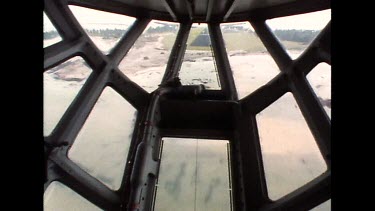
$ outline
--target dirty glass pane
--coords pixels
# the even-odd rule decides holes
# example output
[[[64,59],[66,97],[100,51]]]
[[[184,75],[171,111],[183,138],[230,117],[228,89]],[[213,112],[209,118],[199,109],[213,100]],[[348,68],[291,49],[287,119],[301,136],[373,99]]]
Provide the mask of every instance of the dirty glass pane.
[[[325,202],[310,210],[313,211],[331,211],[331,199],[330,199]]]
[[[136,19],[125,15],[121,15],[113,13],[105,12],[97,10],[77,6],[69,5],[69,8],[72,12],[82,27],[86,32],[90,38],[95,44],[104,54],[108,54],[112,48],[116,45]]]
[[[312,70],[309,73],[306,77],[317,96],[321,103],[329,118],[331,118],[331,67],[329,64],[325,63],[320,63]]]
[[[44,48],[54,44],[62,40],[62,39],[60,35],[45,13],[44,11],[43,14],[43,46]]]
[[[92,71],[86,62],[80,56],[76,56],[61,64],[55,67],[51,68],[47,70],[43,73],[44,99],[43,115],[44,119],[43,124],[44,132],[44,136],[48,136],[52,131],[55,127],[59,121],[86,81],[88,77]]]
[[[179,24],[170,22],[152,20],[147,27],[124,58],[119,65],[119,69],[128,77],[150,93],[159,87],[158,86],[161,82],[166,68],[169,57],[179,29]]]
[[[126,161],[136,119],[136,109],[114,90],[107,87],[102,93],[78,135],[73,145],[68,154],[69,158],[84,170],[99,180],[110,188],[116,190],[120,187],[126,163]]]
[[[293,60],[298,57],[304,51],[320,32],[328,23],[331,19],[331,9],[321,11],[290,16],[283,17],[272,19],[267,20],[266,22],[276,36],[287,51]]]
[[[273,59],[270,55],[250,24],[249,22],[236,22],[238,23],[220,24],[225,44],[237,91],[239,99],[245,97],[267,83],[275,77],[280,71]]]
[[[89,201],[60,182],[54,181],[48,187],[44,193],[44,203],[43,201],[45,211],[60,211],[73,210],[88,211],[92,211],[101,210],[96,206]]]
[[[224,140],[191,139],[181,138],[163,138],[163,148],[161,158],[161,163],[159,173],[155,203],[155,210],[159,211],[163,210],[179,210],[183,211],[198,210],[221,210],[226,211],[231,210],[231,203],[229,171],[228,148],[229,142]]]
[[[327,168],[325,162],[302,114],[292,94],[287,93],[279,99],[257,115],[256,116],[262,153],[269,198],[272,200],[276,200],[302,186],[325,172]]]
[[[187,41],[187,46],[179,74],[179,79],[180,77],[182,85],[197,85],[202,84],[208,89],[215,90],[219,90],[221,89],[219,76],[214,58],[211,42],[208,30],[207,24],[193,24]]]

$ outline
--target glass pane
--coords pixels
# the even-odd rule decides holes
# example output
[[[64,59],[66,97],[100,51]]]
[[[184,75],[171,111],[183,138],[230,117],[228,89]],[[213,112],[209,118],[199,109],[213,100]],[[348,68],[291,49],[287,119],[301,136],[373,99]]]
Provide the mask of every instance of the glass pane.
[[[92,211],[101,210],[96,206],[89,201],[60,182],[54,181],[48,187],[44,193],[44,211],[60,211],[73,210],[88,211]]]
[[[80,24],[86,32],[90,38],[95,44],[104,54],[108,54],[112,48],[116,45],[122,36],[126,33],[128,29],[134,22],[135,18],[127,16],[85,8],[83,7],[69,5],[70,9]]]
[[[43,14],[43,46],[44,48],[54,44],[62,40],[62,39],[60,35],[45,13],[44,11]]]
[[[92,71],[84,60],[80,57],[76,56],[61,64],[53,68],[49,69],[43,73],[44,93],[44,120],[43,124],[44,128],[44,135],[47,136],[50,134],[71,103],[74,99]]]
[[[184,210],[188,211],[193,210],[231,210],[231,202],[229,172],[228,148],[229,142],[225,140],[185,139],[187,138],[163,138],[163,148],[159,173],[155,203],[155,210]]]
[[[267,25],[271,28],[275,35],[280,41],[291,57],[293,59],[297,58],[304,51],[320,32],[328,23],[331,19],[331,9],[315,12],[303,14],[284,17],[272,19],[266,21]]]
[[[128,77],[150,93],[159,87],[158,86],[161,82],[166,68],[170,53],[176,38],[179,27],[179,24],[170,22],[158,21],[152,20],[145,30],[137,40],[134,45],[129,51],[119,65],[119,69]]]
[[[137,113],[136,109],[114,90],[110,88],[105,88],[95,105],[84,125],[77,137],[71,149],[69,150],[68,157],[89,174],[95,177],[110,188],[116,190],[120,187],[126,163],[127,156],[132,136]]]
[[[261,41],[256,34],[249,22],[237,22],[239,23],[221,24],[221,28],[229,60],[231,67],[239,99],[245,97],[268,82],[280,72],[279,69]]]
[[[325,202],[310,210],[313,211],[331,211],[331,199],[330,199]]]
[[[312,70],[310,72],[306,77],[319,99],[324,109],[329,117],[330,119],[331,117],[331,67],[329,64],[325,63],[320,63]]]
[[[326,171],[327,167],[323,159],[316,143],[312,135],[292,94],[288,92],[279,99],[257,115],[256,117],[258,125],[259,135],[262,153],[269,198],[272,200],[276,200],[302,186]]]
[[[214,59],[213,51],[211,45],[211,41],[209,35],[207,24],[193,24],[187,41],[187,46],[179,74],[179,76],[183,85],[197,85],[202,84],[208,89],[215,90],[219,90],[221,89],[219,77]]]

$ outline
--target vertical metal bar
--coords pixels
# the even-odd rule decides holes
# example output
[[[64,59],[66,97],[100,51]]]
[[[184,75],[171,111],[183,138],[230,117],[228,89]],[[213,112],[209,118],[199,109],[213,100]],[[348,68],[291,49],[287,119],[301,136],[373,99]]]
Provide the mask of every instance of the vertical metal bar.
[[[261,150],[260,146],[256,120],[254,115],[244,110],[241,115],[239,131],[240,136],[239,139],[239,152],[237,152],[241,154],[242,163],[243,183],[243,187],[245,196],[246,210],[256,210],[263,204],[268,201],[267,196],[267,191],[265,178]]]
[[[219,23],[209,23],[208,26],[211,41],[214,52],[215,60],[216,61],[219,74],[220,78],[220,83],[223,91],[229,100],[238,100],[238,98],[236,89],[232,72],[230,66],[225,47],[225,45],[221,31]]]
[[[192,23],[190,22],[186,22],[188,23],[181,23],[180,26],[177,36],[170,55],[169,58],[165,73],[162,80],[162,84],[173,78],[178,76],[178,73],[181,66],[184,55],[186,48],[186,43],[188,39],[189,34]]]
[[[230,142],[226,144],[227,148],[227,157],[228,165],[227,163],[228,171],[229,187],[230,204],[230,211],[232,211],[234,210],[233,205],[233,193],[232,176],[232,172],[231,165],[232,161],[231,156],[231,151]]]

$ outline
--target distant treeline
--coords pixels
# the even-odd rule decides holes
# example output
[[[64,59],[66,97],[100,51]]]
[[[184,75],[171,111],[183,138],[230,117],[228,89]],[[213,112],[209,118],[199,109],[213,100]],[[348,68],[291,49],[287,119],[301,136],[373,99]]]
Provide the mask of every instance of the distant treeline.
[[[104,38],[105,39],[115,38],[119,38],[123,36],[126,32],[128,30],[122,29],[89,29],[91,30],[86,29],[85,31],[91,36],[99,36]],[[173,32],[177,32],[179,26],[175,25],[162,25],[164,26],[160,26],[153,28],[151,28],[151,27],[147,29],[146,33],[154,33]],[[59,34],[55,31],[50,31],[48,32],[44,32],[44,39],[51,39],[59,36]]]
[[[43,37],[44,35],[44,40],[51,39],[59,36],[58,32],[56,31],[50,31],[48,32],[44,32]]]
[[[303,43],[305,44],[310,42],[318,35],[320,31],[314,30],[274,30],[275,35],[282,41],[291,41]],[[123,29],[94,29],[85,31],[91,36],[99,36],[105,39],[115,38],[119,38],[123,36],[127,30]],[[179,26],[173,25],[164,25],[158,27],[152,28],[148,28],[146,33],[154,33],[173,32],[177,32]],[[44,39],[51,39],[59,36],[58,31],[51,31],[47,32],[44,32]],[[243,31],[238,29],[235,31]],[[207,33],[206,31],[201,33]]]
[[[298,42],[306,44],[310,42],[318,35],[320,31],[314,30],[275,30],[274,32],[275,34],[280,40],[285,41],[291,41]]]
[[[126,32],[128,30],[122,29],[94,29],[90,30],[86,29],[85,31],[91,36],[99,36],[105,38],[103,39],[119,38],[123,36]]]
[[[172,32],[177,32],[178,28],[178,26],[176,25],[162,25],[164,26],[160,26],[153,28],[148,28],[147,33],[155,33]]]

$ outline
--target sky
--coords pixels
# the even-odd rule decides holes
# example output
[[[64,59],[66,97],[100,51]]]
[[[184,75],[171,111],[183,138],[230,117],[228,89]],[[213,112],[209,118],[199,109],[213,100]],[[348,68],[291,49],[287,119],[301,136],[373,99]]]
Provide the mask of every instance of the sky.
[[[108,13],[100,11],[96,11],[92,9],[84,8],[76,6],[69,6],[69,7],[78,20],[85,28],[92,29],[103,29],[110,28],[125,29],[129,26],[134,22],[135,18],[125,16],[111,13]],[[331,9],[322,11],[305,14],[267,20],[266,22],[271,29],[296,29],[315,30],[319,30],[323,29],[326,24],[330,21],[331,17]],[[44,13],[44,31],[49,31],[54,30],[52,24]]]
[[[310,13],[299,15],[290,16],[281,18],[277,18],[268,20],[266,22],[271,29],[295,29],[316,30],[320,30],[324,28],[331,19],[331,10],[330,9],[317,12]]]

